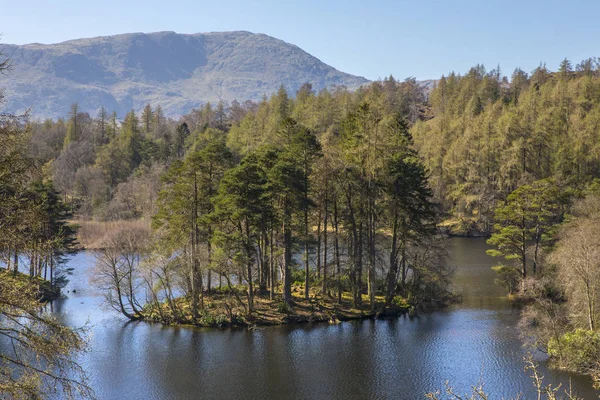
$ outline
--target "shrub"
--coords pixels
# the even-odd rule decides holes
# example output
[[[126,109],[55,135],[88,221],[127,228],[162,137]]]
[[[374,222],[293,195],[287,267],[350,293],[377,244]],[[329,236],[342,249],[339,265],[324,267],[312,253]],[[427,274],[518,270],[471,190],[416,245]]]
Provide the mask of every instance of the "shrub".
[[[200,319],[201,324],[207,326],[212,326],[216,324],[217,323],[215,317],[211,314],[205,311]]]
[[[226,326],[228,321],[228,320],[227,316],[223,314],[219,314],[215,319],[215,323],[220,327]]]
[[[290,280],[293,286],[294,285],[303,286],[305,282],[305,273],[303,270],[295,268],[291,268],[290,271]]]
[[[548,354],[556,359],[563,368],[584,373],[588,373],[598,369],[599,365],[598,359],[600,352],[600,333],[582,329],[578,329],[564,334],[559,340],[555,339],[550,340],[548,346]]]
[[[400,296],[394,296],[392,303],[393,305],[399,308],[408,308],[409,306],[409,305],[404,297]]]
[[[281,313],[288,314],[290,313],[290,309],[288,305],[284,302],[279,302],[277,306],[277,311]]]

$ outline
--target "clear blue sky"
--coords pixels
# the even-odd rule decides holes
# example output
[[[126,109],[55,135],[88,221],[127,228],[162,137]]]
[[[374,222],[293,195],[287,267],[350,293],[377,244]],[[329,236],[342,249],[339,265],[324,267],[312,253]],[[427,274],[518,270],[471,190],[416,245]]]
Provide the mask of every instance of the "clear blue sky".
[[[240,30],[264,33],[297,45],[337,69],[372,79],[382,78],[391,74],[402,79],[411,76],[421,79],[436,78],[453,70],[462,73],[477,63],[483,63],[488,70],[500,65],[503,73],[509,75],[517,65],[529,72],[543,61],[553,71],[565,56],[575,64],[587,57],[600,56],[600,21],[600,1],[508,0],[365,0],[361,1],[349,0],[266,0],[262,1],[240,0],[144,0],[25,0],[0,0],[0,28],[3,43],[23,44],[32,42],[51,43],[77,38],[132,32],[175,31],[181,33]]]

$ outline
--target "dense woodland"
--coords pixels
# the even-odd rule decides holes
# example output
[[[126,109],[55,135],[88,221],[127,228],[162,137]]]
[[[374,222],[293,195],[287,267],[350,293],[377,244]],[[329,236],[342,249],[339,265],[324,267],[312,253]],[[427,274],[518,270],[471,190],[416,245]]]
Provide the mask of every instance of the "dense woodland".
[[[292,95],[283,88],[261,102],[208,105],[176,120],[165,118],[160,108],[148,105],[141,113],[132,111],[122,118],[101,108],[93,118],[74,104],[64,120],[14,122],[21,146],[15,151],[34,168],[17,191],[30,209],[3,203],[15,218],[4,219],[3,256],[8,269],[17,270],[20,253],[32,261],[29,274],[54,281],[61,258],[73,248],[71,218],[85,230],[90,221],[113,223],[100,239],[82,244],[95,251],[97,262],[94,281],[103,290],[110,305],[130,318],[208,325],[252,323],[267,303],[281,314],[293,314],[296,306],[330,310],[333,316],[341,306],[374,315],[392,308],[423,308],[444,305],[453,298],[448,292],[451,273],[444,260],[443,233],[490,235],[491,254],[503,260],[496,268],[499,282],[524,303],[522,329],[529,340],[552,355],[558,365],[588,373],[598,372],[600,283],[597,279],[597,228],[600,168],[597,127],[600,120],[600,70],[595,58],[573,65],[566,59],[555,73],[542,65],[529,74],[517,68],[508,79],[498,68],[488,72],[480,65],[465,74],[442,77],[433,91],[426,94],[412,78],[402,82],[390,77],[351,93],[343,88],[314,92],[308,83]],[[35,223],[22,224],[30,216]],[[22,171],[8,171],[8,177]]]
[[[457,232],[492,232],[495,208],[520,186],[552,177],[558,185],[580,189],[599,174],[598,132],[600,84],[597,60],[587,59],[573,67],[570,61],[564,59],[557,72],[551,72],[543,64],[529,75],[520,69],[515,70],[509,80],[502,76],[499,69],[488,72],[481,66],[473,67],[464,77],[453,74],[442,78],[429,98],[435,118],[430,121],[417,123],[412,130],[417,150],[426,163],[430,174],[430,184],[436,198],[451,217],[448,223]]]
[[[414,149],[409,128],[417,119],[425,97],[414,80],[399,83],[392,78],[353,94],[344,89],[314,93],[308,83],[292,99],[284,89],[260,103],[207,105],[176,122],[164,118],[160,109],[147,106],[138,117],[132,110],[121,122],[101,108],[94,119],[73,105],[66,120],[29,122],[26,129],[31,135],[29,152],[47,174],[67,204],[80,219],[152,221],[152,233],[145,232],[143,225],[110,233],[98,244],[99,284],[106,289],[112,305],[133,319],[143,317],[141,305],[151,299],[159,310],[159,299],[169,304],[168,315],[159,318],[177,322],[194,322],[205,310],[203,293],[226,286],[246,313],[252,314],[256,293],[273,299],[279,292],[286,307],[293,306],[292,285],[300,286],[305,299],[324,294],[342,304],[344,293],[349,292],[352,308],[361,307],[365,295],[371,311],[392,306],[398,294],[415,306],[441,304],[447,300],[448,273],[436,229],[438,212],[427,184],[427,171]],[[134,262],[121,261],[127,251],[116,247],[115,235],[135,236],[136,241],[127,240],[139,256]],[[172,308],[179,306],[175,298],[183,294],[190,302],[190,315]],[[239,285],[244,285],[245,298],[238,295]],[[124,288],[118,287],[126,281],[137,281]]]

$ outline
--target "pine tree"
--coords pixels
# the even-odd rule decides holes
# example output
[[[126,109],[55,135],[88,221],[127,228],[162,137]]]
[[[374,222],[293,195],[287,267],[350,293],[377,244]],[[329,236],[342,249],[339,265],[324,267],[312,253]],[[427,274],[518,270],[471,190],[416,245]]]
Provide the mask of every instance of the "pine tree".
[[[141,115],[142,127],[144,134],[149,137],[152,133],[154,129],[154,124],[155,120],[154,113],[150,104],[148,102],[144,108]]]
[[[256,248],[260,238],[263,216],[267,214],[270,205],[265,196],[267,188],[267,178],[265,172],[261,166],[256,155],[250,154],[243,159],[239,165],[227,171],[224,176],[215,203],[216,215],[228,223],[222,224],[216,233],[218,242],[225,250],[229,254],[229,258],[238,269],[247,283],[247,312],[252,313],[254,309],[254,265],[256,261]]]
[[[232,156],[222,140],[216,140],[209,143],[203,148],[186,156],[184,160],[175,162],[168,171],[164,179],[165,184],[159,194],[158,205],[158,211],[153,220],[154,229],[160,230],[160,245],[161,251],[169,256],[177,255],[178,251],[183,247],[190,256],[188,263],[184,257],[183,263],[190,267],[190,287],[192,287],[192,299],[193,315],[197,319],[199,311],[203,306],[203,288],[202,269],[206,270],[211,263],[212,249],[211,242],[215,224],[213,203],[226,170],[232,166]],[[201,255],[205,250],[207,255],[207,260],[203,269],[201,263]],[[210,288],[210,270],[209,272],[208,290]]]
[[[552,240],[552,234],[557,224],[562,218],[565,199],[558,189],[555,182],[551,180],[541,180],[528,185],[524,185],[518,188],[509,195],[504,203],[499,206],[495,212],[496,223],[494,227],[495,232],[487,242],[497,248],[487,251],[489,255],[503,257],[507,260],[518,260],[522,284],[527,277],[529,271],[528,246],[533,242],[533,260],[531,261],[533,274],[537,274],[539,267],[539,255],[541,248]]]
[[[63,147],[67,147],[71,143],[80,139],[81,133],[81,127],[79,123],[80,114],[79,109],[79,105],[76,103],[72,103],[69,113],[69,118],[67,128],[67,134],[65,138]]]
[[[559,68],[559,72],[561,77],[561,79],[566,80],[568,79],[573,70],[573,68],[571,63],[566,57],[560,64]]]

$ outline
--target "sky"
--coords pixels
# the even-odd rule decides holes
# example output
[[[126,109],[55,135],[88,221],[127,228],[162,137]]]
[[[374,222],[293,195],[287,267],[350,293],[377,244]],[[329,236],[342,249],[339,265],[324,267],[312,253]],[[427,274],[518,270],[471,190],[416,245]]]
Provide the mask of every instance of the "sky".
[[[567,58],[575,64],[588,57],[600,56],[598,23],[600,1],[594,0],[519,0],[362,0],[263,0],[188,0],[94,0],[0,0],[0,30],[3,43],[19,44],[32,43],[54,43],[72,39],[133,32],[173,31],[183,33],[242,30],[266,34],[296,45],[337,69],[373,80],[392,75],[397,78],[435,79],[452,71],[463,73],[476,64],[482,64],[489,70],[500,66],[502,73],[509,76],[517,66],[529,73],[543,62],[552,70],[556,70],[561,60]]]

